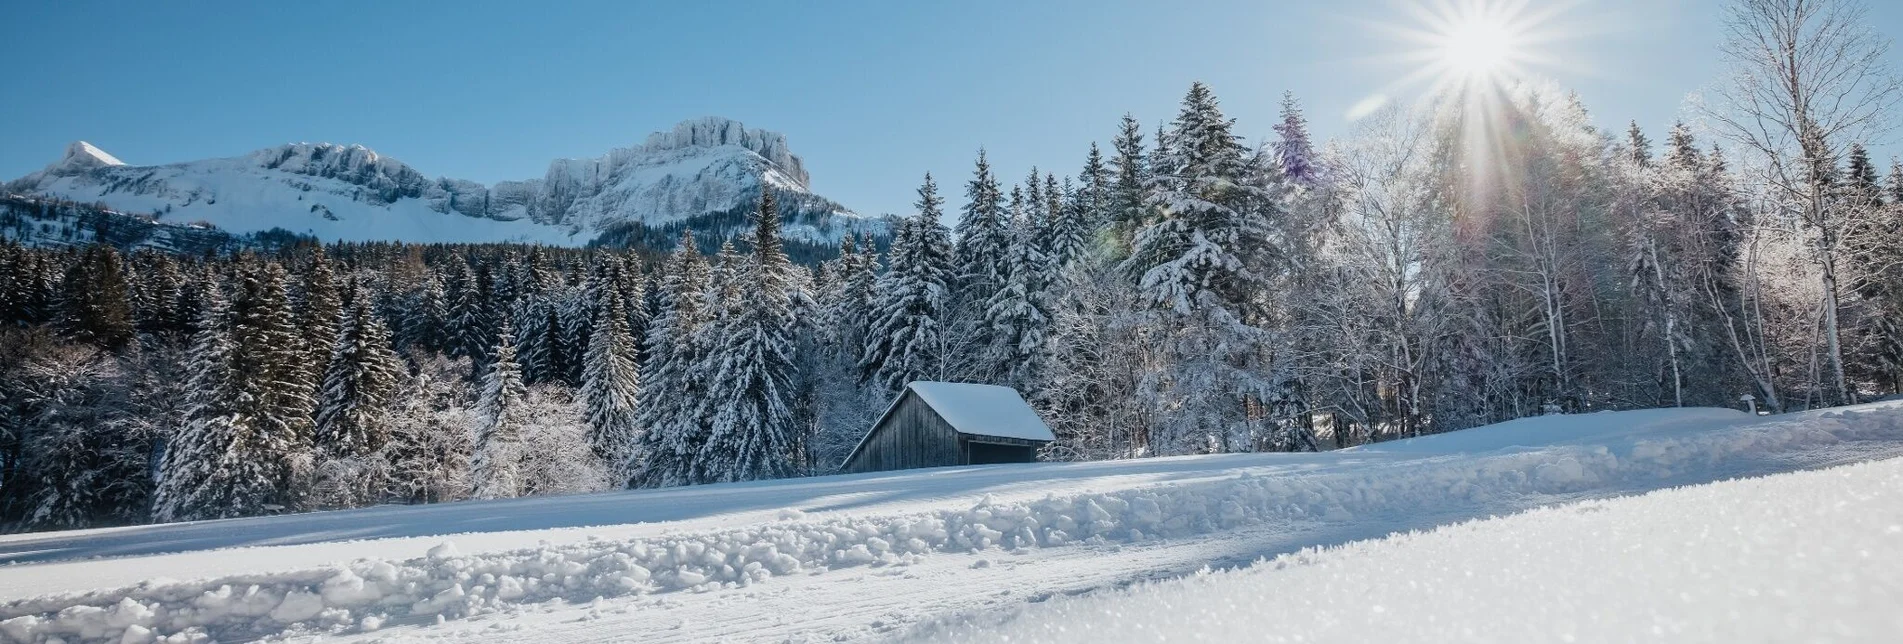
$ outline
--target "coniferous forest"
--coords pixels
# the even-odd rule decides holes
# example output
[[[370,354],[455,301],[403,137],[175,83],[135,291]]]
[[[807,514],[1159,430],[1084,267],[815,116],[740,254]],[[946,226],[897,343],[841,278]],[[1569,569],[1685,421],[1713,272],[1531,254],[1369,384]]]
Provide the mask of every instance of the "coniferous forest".
[[[1791,147],[1719,127],[1602,131],[1574,95],[1535,82],[1510,85],[1484,121],[1451,97],[1382,109],[1335,142],[1315,142],[1292,95],[1259,144],[1224,113],[1212,88],[1197,82],[1158,128],[1127,115],[1069,171],[997,177],[981,149],[968,177],[923,177],[915,209],[887,238],[847,236],[835,256],[806,265],[789,260],[770,193],[751,216],[751,230],[705,255],[690,231],[661,252],[517,245],[291,244],[188,255],[97,246],[0,246],[0,520],[17,529],[51,529],[829,474],[907,381],[995,382],[1020,389],[1058,434],[1045,460],[1089,460],[1216,452],[1317,450],[1448,431],[1530,415],[1671,406],[1755,406],[1772,413],[1871,400],[1903,388],[1903,164],[1879,165],[1857,140],[1833,138],[1824,114],[1797,119]]]

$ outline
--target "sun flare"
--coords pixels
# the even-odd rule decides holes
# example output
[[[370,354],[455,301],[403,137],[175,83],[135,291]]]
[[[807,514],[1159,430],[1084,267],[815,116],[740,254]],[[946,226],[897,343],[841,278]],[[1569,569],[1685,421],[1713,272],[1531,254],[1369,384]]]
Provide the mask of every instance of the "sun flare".
[[[1397,8],[1384,21],[1367,23],[1371,32],[1385,36],[1388,51],[1375,57],[1404,72],[1357,104],[1346,113],[1351,121],[1362,118],[1388,104],[1395,97],[1423,90],[1428,95],[1470,102],[1492,100],[1498,92],[1520,82],[1561,70],[1580,73],[1593,73],[1580,65],[1582,58],[1562,54],[1564,44],[1609,29],[1600,19],[1576,10],[1587,0],[1389,0]]]
[[[1451,26],[1438,45],[1440,61],[1451,73],[1469,76],[1486,76],[1499,72],[1513,62],[1517,46],[1516,35],[1511,27],[1504,21],[1485,16],[1470,16]]]

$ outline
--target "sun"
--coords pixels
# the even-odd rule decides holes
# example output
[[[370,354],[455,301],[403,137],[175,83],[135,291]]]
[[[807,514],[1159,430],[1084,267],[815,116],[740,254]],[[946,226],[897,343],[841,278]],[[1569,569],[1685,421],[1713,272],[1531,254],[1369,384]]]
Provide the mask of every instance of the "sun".
[[[1464,17],[1459,21],[1448,25],[1437,44],[1439,62],[1447,72],[1460,76],[1475,77],[1493,76],[1506,70],[1515,62],[1518,36],[1510,24],[1493,16],[1476,15]]]
[[[1403,72],[1351,108],[1346,116],[1353,121],[1375,111],[1398,95],[1425,88],[1426,95],[1466,101],[1482,100],[1518,83],[1553,71],[1590,72],[1577,66],[1584,61],[1579,55],[1562,55],[1557,47],[1607,29],[1602,17],[1579,9],[1587,0],[1388,0],[1393,10],[1382,12],[1382,18],[1359,20],[1376,39],[1370,60]]]

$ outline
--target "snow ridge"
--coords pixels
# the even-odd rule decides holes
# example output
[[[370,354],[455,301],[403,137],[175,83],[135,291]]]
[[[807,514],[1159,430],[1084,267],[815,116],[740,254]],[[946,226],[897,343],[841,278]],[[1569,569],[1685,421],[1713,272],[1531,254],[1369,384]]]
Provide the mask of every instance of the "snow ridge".
[[[748,586],[795,573],[859,566],[906,566],[930,554],[1131,542],[1190,536],[1263,524],[1339,524],[1363,517],[1463,504],[1520,508],[1553,496],[1618,490],[1623,485],[1654,486],[1684,471],[1713,471],[1831,444],[1866,441],[1903,442],[1903,412],[1882,408],[1810,415],[1757,424],[1733,411],[1736,420],[1638,437],[1535,448],[1509,447],[1463,458],[1425,458],[1395,467],[1307,476],[1241,476],[1236,479],[1049,497],[1031,502],[999,503],[988,497],[971,507],[905,515],[814,520],[787,509],[779,522],[733,529],[629,540],[596,540],[579,544],[464,557],[448,543],[415,560],[364,559],[342,566],[184,582],[167,582],[73,595],[46,596],[0,605],[0,634],[27,642],[56,638],[117,642],[122,637],[237,638],[286,632],[365,632],[392,625],[512,611],[531,603],[676,591],[701,591]],[[1577,417],[1577,423],[1623,427],[1657,417],[1616,413]],[[1417,443],[1399,446],[1401,452],[1420,451]]]

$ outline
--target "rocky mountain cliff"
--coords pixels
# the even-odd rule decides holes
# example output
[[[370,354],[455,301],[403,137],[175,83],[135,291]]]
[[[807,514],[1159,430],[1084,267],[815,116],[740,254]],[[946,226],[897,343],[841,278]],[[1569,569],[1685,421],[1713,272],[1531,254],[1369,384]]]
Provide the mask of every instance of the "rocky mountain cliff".
[[[129,165],[85,141],[73,143],[61,159],[40,171],[4,184],[7,193],[101,205],[114,211],[152,215],[160,223],[207,225],[238,234],[280,229],[329,241],[486,242],[510,241],[579,246],[607,237],[618,240],[669,233],[685,226],[715,237],[735,232],[765,186],[779,197],[787,238],[828,244],[851,232],[886,233],[885,220],[865,217],[811,192],[809,175],[783,135],[712,117],[683,122],[635,146],[616,149],[597,159],[555,159],[542,177],[487,186],[471,181],[432,177],[363,146],[301,143],[266,148],[243,156],[147,166]]]

